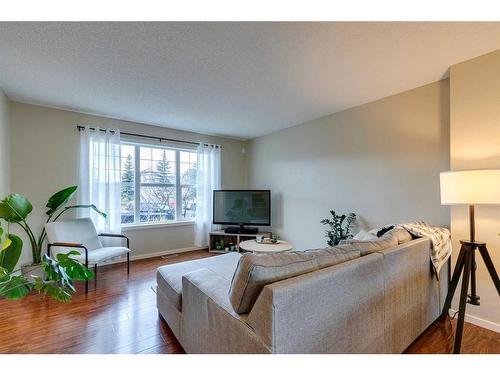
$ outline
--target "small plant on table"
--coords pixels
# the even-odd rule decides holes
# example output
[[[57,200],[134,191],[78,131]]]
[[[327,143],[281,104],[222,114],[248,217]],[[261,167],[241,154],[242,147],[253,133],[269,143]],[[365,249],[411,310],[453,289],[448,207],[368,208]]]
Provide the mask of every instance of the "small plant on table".
[[[326,232],[327,244],[330,246],[335,246],[339,244],[341,240],[352,238],[352,234],[350,233],[350,229],[352,224],[356,218],[356,214],[350,212],[348,215],[342,214],[336,214],[335,210],[330,210],[331,218],[328,218],[321,220],[321,224],[330,226]]]

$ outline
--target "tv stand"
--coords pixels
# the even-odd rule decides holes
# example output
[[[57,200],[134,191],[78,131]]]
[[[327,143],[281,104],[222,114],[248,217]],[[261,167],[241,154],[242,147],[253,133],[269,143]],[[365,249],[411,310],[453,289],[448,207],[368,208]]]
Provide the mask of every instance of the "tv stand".
[[[224,232],[228,234],[257,234],[258,232],[258,228],[256,227],[244,227],[243,225],[237,226],[239,227],[234,226],[225,228]]]
[[[226,253],[230,251],[231,244],[235,249],[232,251],[245,251],[239,249],[239,243],[250,239],[254,239],[258,236],[261,236],[265,238],[270,238],[272,234],[271,232],[260,232],[253,234],[234,233],[234,234],[227,233],[223,230],[218,231],[210,232],[209,237],[209,251],[215,253]],[[219,246],[219,248],[216,247],[216,242]]]

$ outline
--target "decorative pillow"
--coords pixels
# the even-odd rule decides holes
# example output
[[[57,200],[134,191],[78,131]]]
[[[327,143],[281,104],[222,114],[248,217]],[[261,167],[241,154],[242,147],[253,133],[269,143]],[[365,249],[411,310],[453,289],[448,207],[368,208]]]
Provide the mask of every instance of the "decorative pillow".
[[[397,224],[390,223],[383,226],[374,228],[368,231],[368,233],[375,235],[384,229],[385,228],[393,226],[391,227],[393,227]]]
[[[347,247],[338,246],[330,248],[310,250],[301,252],[296,252],[269,254],[255,254],[247,253],[242,256],[234,273],[229,294],[230,301],[235,311],[240,314],[247,313],[251,310],[261,291],[266,285],[340,263],[360,257],[360,251]]]
[[[384,250],[388,248],[397,246],[401,244],[413,240],[409,232],[402,228],[395,228],[385,233],[382,237],[369,241],[361,241],[352,239],[343,241],[345,242],[342,243],[350,245],[355,249],[360,250],[362,256],[375,252]]]
[[[376,236],[379,237],[383,236],[384,234],[393,229],[394,229],[395,226],[394,225],[390,225],[392,226],[384,227],[378,231],[377,230]]]
[[[363,230],[360,231],[351,239],[363,241],[376,240],[378,237],[375,235],[367,232]]]
[[[400,227],[397,227],[386,233],[396,237],[399,245],[411,241],[413,238],[411,234],[405,229]]]

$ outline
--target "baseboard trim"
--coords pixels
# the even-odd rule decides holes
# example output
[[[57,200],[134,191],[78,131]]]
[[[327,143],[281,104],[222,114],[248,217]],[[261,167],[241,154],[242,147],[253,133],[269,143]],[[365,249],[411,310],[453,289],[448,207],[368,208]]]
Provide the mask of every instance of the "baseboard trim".
[[[483,328],[491,330],[495,332],[500,333],[500,324],[483,319],[466,313],[465,316],[465,321]],[[449,312],[452,317],[456,312],[458,310],[451,309],[450,307]]]
[[[138,260],[158,257],[168,255],[173,255],[183,253],[200,250],[208,250],[208,247],[188,247],[186,248],[174,249],[156,252],[134,255],[131,256],[130,259],[132,261]],[[104,262],[98,264],[100,265],[108,265],[126,262],[126,257],[123,257]]]

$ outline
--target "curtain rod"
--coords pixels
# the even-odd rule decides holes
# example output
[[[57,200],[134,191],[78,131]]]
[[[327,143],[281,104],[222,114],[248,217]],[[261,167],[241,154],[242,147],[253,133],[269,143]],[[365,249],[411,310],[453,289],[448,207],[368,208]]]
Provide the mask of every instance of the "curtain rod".
[[[157,140],[160,142],[165,141],[169,141],[188,144],[197,145],[198,145],[202,144],[207,146],[210,144],[205,143],[188,141],[175,139],[161,137],[145,135],[133,133],[124,132],[120,132],[120,134],[137,137],[139,137]],[[85,129],[85,126],[77,125],[77,129],[80,131]],[[101,131],[106,133],[106,129],[98,129]],[[93,127],[89,127],[90,130],[95,130],[97,129]],[[222,148],[220,145],[212,145],[216,147]]]

